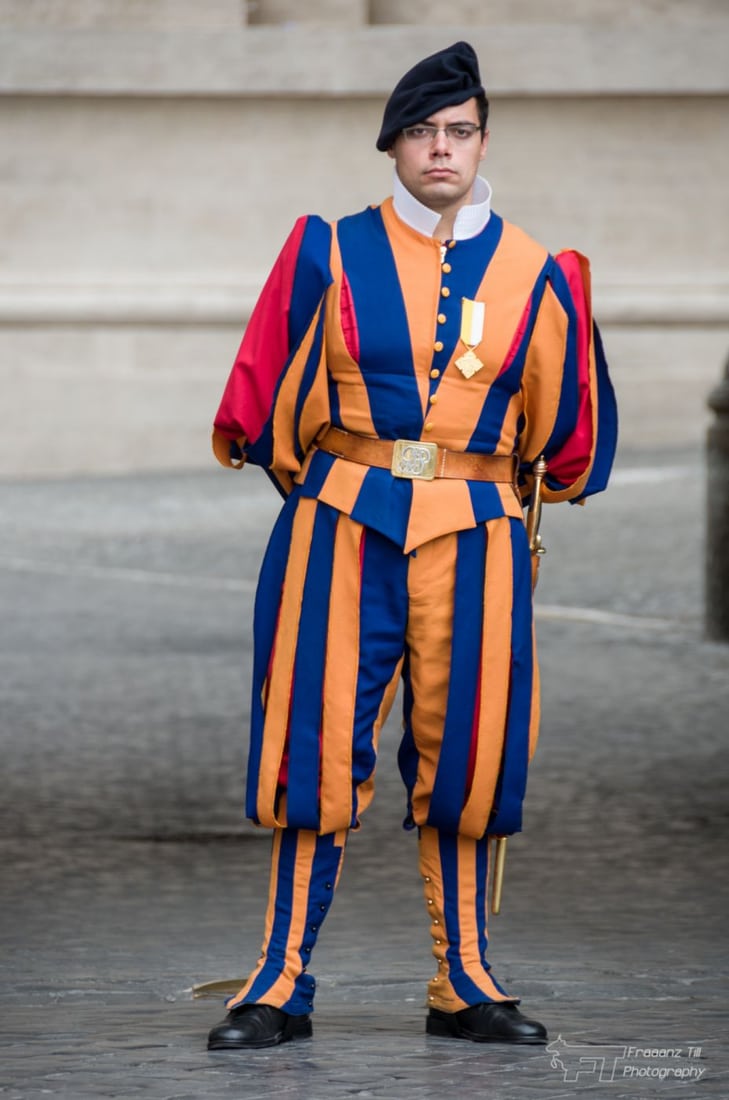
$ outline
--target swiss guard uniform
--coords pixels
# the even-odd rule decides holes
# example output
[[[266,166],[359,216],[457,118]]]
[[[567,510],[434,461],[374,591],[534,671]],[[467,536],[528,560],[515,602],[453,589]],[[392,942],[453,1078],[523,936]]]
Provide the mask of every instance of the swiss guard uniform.
[[[285,1015],[284,1039],[309,1033],[315,983],[307,964],[336,887],[347,835],[372,799],[378,734],[401,681],[405,727],[398,759],[408,798],[406,825],[415,828],[437,972],[428,985],[429,1032],[449,1035],[452,1015],[482,1004],[518,1003],[493,977],[485,957],[488,837],[519,831],[528,764],[536,742],[539,716],[538,673],[533,640],[531,559],[523,514],[533,484],[532,463],[543,455],[548,465],[542,500],[578,502],[605,487],[615,449],[616,411],[597,329],[592,322],[588,262],[576,252],[550,253],[491,210],[489,185],[477,178],[472,204],[458,212],[453,239],[443,243],[431,235],[440,217],[413,198],[396,177],[393,198],[331,225],[312,215],[297,220],[253,312],[215,420],[214,451],[223,465],[261,464],[285,498],[263,562],[257,591],[247,815],[274,831],[272,875],[262,955],[256,968],[227,1008],[265,1004]]]

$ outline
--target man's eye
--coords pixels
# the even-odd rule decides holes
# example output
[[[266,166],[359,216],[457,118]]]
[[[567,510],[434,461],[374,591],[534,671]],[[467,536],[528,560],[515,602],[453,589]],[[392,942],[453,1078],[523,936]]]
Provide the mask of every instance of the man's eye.
[[[430,135],[432,131],[427,127],[411,127],[409,131],[412,136],[416,138],[423,138]]]

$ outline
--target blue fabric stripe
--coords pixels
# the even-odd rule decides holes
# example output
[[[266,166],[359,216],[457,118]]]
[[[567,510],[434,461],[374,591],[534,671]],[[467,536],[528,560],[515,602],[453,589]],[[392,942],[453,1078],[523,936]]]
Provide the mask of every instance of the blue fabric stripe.
[[[496,483],[470,481],[466,483],[470,494],[474,521],[479,524],[503,514],[504,509]]]
[[[442,283],[450,289],[450,297],[442,305],[442,312],[447,321],[437,326],[437,337],[444,345],[442,350],[433,355],[432,366],[441,372],[440,377],[430,381],[430,393],[434,393],[442,382],[443,374],[459,342],[461,325],[461,298],[474,300],[489,265],[500,242],[503,232],[503,219],[493,212],[486,226],[476,237],[457,241],[453,249],[446,252],[446,260],[451,263],[452,271],[443,274]]]
[[[274,642],[281,596],[288,558],[292,529],[299,491],[296,487],[285,503],[274,525],[261,568],[255,597],[253,631],[254,637],[254,653],[251,708],[251,722],[246,791],[246,816],[257,822],[257,791],[265,716],[261,699],[261,695],[267,674],[270,656]]]
[[[290,820],[299,826],[316,830],[319,826],[320,740],[323,691],[329,613],[330,591],[337,513],[333,508],[321,507],[316,510],[303,594],[294,670],[290,717],[287,810]]]
[[[518,348],[508,368],[495,378],[485,399],[478,423],[472,435],[467,449],[493,453],[499,444],[510,400],[520,387],[524,366],[536,319],[543,296],[551,260],[547,259],[532,288],[530,310],[526,327]],[[518,447],[516,438],[513,442],[514,451]]]
[[[565,445],[572,434],[578,421],[579,407],[579,380],[577,368],[577,355],[578,325],[577,316],[567,281],[559,265],[553,260],[549,273],[549,279],[553,289],[564,310],[568,320],[561,389],[556,418],[549,439],[546,443],[543,452],[547,461]],[[547,486],[558,491],[563,485],[548,472],[545,479]]]
[[[248,460],[264,469],[280,493],[285,496],[284,490],[270,470],[273,454],[273,423],[276,400],[292,359],[297,352],[327,288],[333,281],[329,266],[331,242],[331,227],[318,216],[309,216],[300,244],[294,275],[291,298],[281,304],[281,309],[288,311],[288,331],[289,353],[278,377],[268,418],[256,440],[247,444]],[[322,309],[313,349],[306,366],[301,388],[297,398],[294,446],[300,462],[303,456],[298,443],[298,423],[302,407],[314,381],[321,345],[324,318]]]
[[[290,302],[282,304],[289,309],[289,343],[291,348],[298,347],[322,298],[322,294],[333,281],[329,265],[332,233],[331,226],[318,216],[311,215],[307,219],[306,225],[300,244]]]
[[[282,1010],[296,1016],[312,1012],[316,981],[306,969],[320,929],[331,905],[343,852],[342,846],[335,844],[334,833],[316,837],[314,856],[312,861],[306,901],[306,916],[301,943],[296,950],[299,958],[299,972],[295,977],[294,990],[288,1001],[281,1005]],[[266,1002],[266,995],[286,970],[286,952],[290,937],[292,920],[295,916],[294,891],[300,834],[298,829],[283,829],[281,839],[271,935],[265,946],[265,962],[242,1003]]]
[[[415,743],[412,726],[412,713],[414,702],[414,697],[409,670],[409,654],[406,648],[402,674],[403,708],[403,734],[398,748],[397,759],[399,771],[406,789],[407,799],[407,808],[403,826],[407,831],[415,828],[413,813],[412,797],[416,781],[419,761],[419,754]]]
[[[609,375],[601,335],[596,324],[593,324],[593,333],[596,363],[598,413],[597,436],[595,443],[595,455],[593,467],[580,499],[606,489],[616,451],[618,432],[618,415],[615,394]]]
[[[301,486],[302,496],[309,498],[317,498],[330,471],[336,460],[335,456],[317,449],[314,453],[308,467],[305,479]]]
[[[317,837],[309,884],[305,929],[298,952],[301,970],[296,979],[294,992],[289,1000],[281,1006],[282,1010],[293,1015],[302,1015],[312,1011],[316,985],[314,977],[306,970],[322,924],[328,913],[334,894],[334,889],[344,849],[334,843],[334,833]]]
[[[513,580],[511,659],[511,676],[508,714],[502,765],[494,801],[496,809],[488,826],[489,834],[508,835],[521,830],[521,810],[526,788],[533,675],[531,567],[527,536],[523,522],[510,518]]]
[[[452,630],[451,662],[445,722],[427,824],[457,833],[464,805],[474,716],[476,708],[481,652],[484,584],[485,580],[486,528],[481,526],[458,533]]]
[[[475,842],[476,879],[475,918],[477,923],[479,954],[483,967],[487,972],[491,969],[486,957],[488,945],[487,930],[487,915],[488,897],[487,893],[488,877],[489,843],[489,837],[486,835]]]
[[[265,995],[283,971],[286,957],[286,947],[289,936],[294,896],[294,873],[295,869],[298,837],[297,830],[283,830],[281,841],[275,901],[275,908],[270,937],[266,947],[267,961],[245,997],[245,1003],[256,1002]]]
[[[438,840],[443,887],[445,929],[448,946],[446,953],[449,969],[449,979],[457,995],[469,1005],[475,1005],[489,1000],[482,989],[464,972],[461,954],[461,931],[459,915],[460,893],[460,885],[458,871],[458,836],[440,831]]]
[[[273,449],[271,428],[272,426],[272,418],[270,415],[260,435],[255,442],[248,442],[246,445],[246,451],[248,458],[248,462],[265,468],[269,466],[272,460]]]
[[[296,457],[299,463],[302,463],[305,456],[305,451],[300,442],[299,426],[304,405],[309,396],[317,375],[323,346],[326,315],[323,303],[318,318],[311,348],[307,358],[299,387],[297,393],[294,418],[294,437],[292,441]]]
[[[330,424],[339,427],[343,427],[342,420],[341,404],[338,387],[330,372],[327,371],[328,396],[329,408],[329,416]]]
[[[383,534],[400,547],[404,544],[406,536],[412,498],[412,481],[404,478],[394,478],[388,470],[372,467],[365,476],[350,515],[356,521]]]
[[[419,437],[422,426],[422,408],[415,376],[409,330],[403,297],[392,251],[380,210],[368,209],[358,214],[344,218],[338,224],[338,237],[344,269],[347,273],[359,332],[360,356],[359,366],[367,389],[370,409],[376,433],[380,438]]]
[[[356,802],[356,787],[371,775],[376,760],[373,742],[373,728],[379,712],[384,691],[391,680],[403,652],[408,606],[407,583],[408,558],[389,540],[372,529],[365,533],[361,581],[360,622],[360,646],[367,659],[360,663],[356,692],[355,723],[353,734],[353,795]],[[357,822],[357,809],[355,804],[352,824]]]
[[[438,845],[441,868],[443,895],[445,931],[448,942],[448,948],[446,952],[451,980],[454,984],[461,971],[460,950],[459,889],[457,836],[453,833],[439,832]]]

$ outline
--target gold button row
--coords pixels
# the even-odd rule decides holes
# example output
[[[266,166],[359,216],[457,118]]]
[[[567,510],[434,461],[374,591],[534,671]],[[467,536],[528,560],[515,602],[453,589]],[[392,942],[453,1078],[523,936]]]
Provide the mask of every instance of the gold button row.
[[[445,344],[440,340],[436,340],[433,345],[434,351],[439,352],[443,350]],[[443,273],[448,274],[453,270],[450,264],[446,261],[441,264]],[[441,372],[436,367],[430,370],[430,377],[433,379],[439,379]],[[424,424],[423,431],[426,433],[432,432],[434,425],[430,420]],[[443,286],[440,291],[441,297],[446,298],[450,297],[450,290],[447,286]],[[447,319],[446,314],[439,312],[437,316],[437,320],[438,324],[445,324]],[[436,405],[437,399],[437,395],[429,395],[429,402],[430,406]],[[447,248],[453,248],[455,245],[455,241],[450,241]]]

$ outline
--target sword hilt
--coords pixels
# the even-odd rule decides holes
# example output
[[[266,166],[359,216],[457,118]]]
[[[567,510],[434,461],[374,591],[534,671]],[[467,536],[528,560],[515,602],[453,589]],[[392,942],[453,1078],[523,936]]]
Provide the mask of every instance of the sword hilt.
[[[526,523],[530,551],[534,554],[543,555],[547,549],[543,546],[539,530],[541,520],[542,502],[541,498],[543,481],[548,469],[547,462],[542,454],[532,464],[533,485]]]

